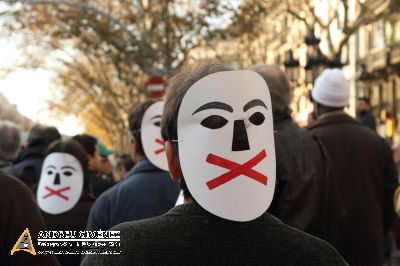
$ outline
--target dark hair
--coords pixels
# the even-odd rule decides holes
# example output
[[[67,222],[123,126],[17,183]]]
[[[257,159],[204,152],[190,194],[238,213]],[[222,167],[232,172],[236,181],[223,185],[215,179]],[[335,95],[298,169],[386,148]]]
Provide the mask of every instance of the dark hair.
[[[58,152],[62,153],[66,153],[71,155],[75,157],[80,163],[82,167],[84,179],[84,190],[88,195],[90,192],[90,185],[88,175],[88,160],[87,155],[84,149],[80,143],[75,140],[71,138],[71,139],[64,141],[57,141],[51,144],[48,149],[47,152],[46,156],[52,153]]]
[[[217,63],[206,63],[208,62],[200,64],[199,66],[191,66],[187,65],[183,67],[181,71],[174,76],[168,83],[167,90],[168,91],[165,103],[161,124],[161,134],[164,140],[177,140],[177,119],[180,106],[185,95],[189,88],[196,82],[204,77],[214,73],[225,71],[231,71],[232,69]],[[180,185],[185,198],[190,198],[194,200],[189,191],[182,173],[181,171]],[[173,142],[174,151],[178,155],[178,149],[177,142]]]
[[[21,140],[20,131],[15,123],[10,121],[4,121],[0,120],[0,159],[2,159],[10,162],[16,159],[19,149]]]
[[[180,106],[183,98],[190,87],[199,80],[208,75],[219,72],[226,71],[231,71],[233,70],[221,64],[215,63],[203,63],[197,66],[189,65],[185,65],[181,70],[181,71],[171,78],[168,83],[167,90],[168,91],[165,103],[161,125],[161,134],[164,140],[177,140],[177,119]]]
[[[322,114],[334,112],[341,111],[345,110],[344,109],[344,107],[329,107],[319,103],[315,102],[316,106],[316,110],[317,116],[321,116]]]
[[[366,97],[360,97],[359,96],[358,101],[363,101],[369,105],[370,105],[370,98]]]
[[[94,156],[96,149],[97,139],[92,136],[86,134],[82,134],[80,135],[76,135],[71,138],[76,141],[83,147],[86,152],[86,154],[90,154],[90,155]]]
[[[138,144],[138,148],[140,155],[145,156],[141,140],[141,126],[143,117],[145,112],[150,106],[156,102],[156,100],[154,100],[150,99],[138,104],[133,105],[130,110],[128,118],[129,124],[129,129],[131,134],[136,140]]]
[[[31,130],[28,136],[27,142],[27,146],[29,147],[38,146],[47,147],[53,142],[59,140],[61,140],[61,135],[57,129],[57,128],[53,127],[49,127],[40,125],[34,125]]]

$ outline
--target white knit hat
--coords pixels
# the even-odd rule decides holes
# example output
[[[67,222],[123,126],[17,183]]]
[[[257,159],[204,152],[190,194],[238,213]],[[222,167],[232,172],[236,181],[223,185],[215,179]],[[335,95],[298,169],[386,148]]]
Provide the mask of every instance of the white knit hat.
[[[311,93],[313,98],[316,102],[329,107],[343,107],[349,104],[349,100],[350,92],[349,88],[349,84],[341,70],[337,69],[326,69],[315,81],[314,87]]]

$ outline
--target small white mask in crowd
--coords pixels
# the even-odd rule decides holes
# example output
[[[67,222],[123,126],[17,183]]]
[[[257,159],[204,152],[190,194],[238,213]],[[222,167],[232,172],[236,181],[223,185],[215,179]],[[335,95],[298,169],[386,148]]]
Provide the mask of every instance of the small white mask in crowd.
[[[50,214],[60,214],[68,211],[74,207],[78,202],[81,196],[83,190],[84,180],[82,167],[80,163],[73,155],[66,153],[60,153],[56,152],[54,153],[50,153],[45,159],[43,165],[37,193],[37,201],[40,208],[43,211]]]
[[[145,112],[142,120],[141,129],[141,137],[143,149],[146,156],[150,161],[153,164],[157,167],[163,170],[168,171],[168,166],[166,156],[165,154],[164,141],[162,140],[160,128],[161,118],[164,106],[164,101],[158,101],[149,106]]]
[[[216,216],[235,221],[247,221],[255,219],[264,213],[270,205],[274,194],[276,169],[272,109],[268,86],[261,76],[253,71],[242,70],[240,71],[225,71],[209,75],[201,79],[191,86],[185,95],[181,104],[178,115],[178,141],[180,165],[188,188],[195,200],[205,209]]]

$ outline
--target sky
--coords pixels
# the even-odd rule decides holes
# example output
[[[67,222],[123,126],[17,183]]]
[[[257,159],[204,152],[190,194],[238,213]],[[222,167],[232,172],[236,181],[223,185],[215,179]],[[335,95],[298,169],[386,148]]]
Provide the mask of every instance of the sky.
[[[48,109],[47,101],[51,100],[52,95],[51,87],[52,73],[43,69],[30,70],[20,68],[5,77],[0,77],[0,91],[7,99],[11,104],[15,104],[19,112],[23,115],[38,123],[57,127],[62,134],[70,136],[75,134],[82,133],[83,129],[80,125],[76,117],[72,116],[62,117],[55,117]],[[21,37],[15,34],[10,36],[0,31],[0,69],[11,67],[17,63],[23,61],[23,54],[19,47],[21,43]],[[0,11],[4,11],[9,8],[6,4],[0,3]],[[0,18],[0,25],[8,18],[4,16]]]
[[[9,102],[16,105],[19,112],[35,122],[57,127],[62,134],[71,136],[82,132],[83,128],[79,125],[79,121],[74,116],[70,116],[59,118],[55,118],[50,112],[47,107],[47,101],[51,100],[52,95],[51,88],[51,73],[43,69],[33,70],[23,69],[19,69],[11,73],[4,79],[0,79],[0,92],[7,98]],[[0,35],[0,68],[12,66],[21,56],[20,52],[10,39]]]

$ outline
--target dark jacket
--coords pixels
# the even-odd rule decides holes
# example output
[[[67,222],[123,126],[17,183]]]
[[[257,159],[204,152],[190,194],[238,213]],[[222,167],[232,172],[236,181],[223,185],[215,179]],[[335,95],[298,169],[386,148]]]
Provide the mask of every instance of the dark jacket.
[[[40,249],[37,244],[37,238],[40,230],[46,230],[45,223],[31,191],[22,182],[15,178],[7,175],[0,171],[0,220],[0,265],[36,265],[40,266],[55,265],[59,265],[54,255],[38,255],[34,256],[29,253],[22,251],[18,251],[11,256],[11,251],[21,235],[27,227],[32,238],[32,243],[37,254]]]
[[[0,171],[2,171],[6,173],[9,173],[11,164],[9,161],[4,159],[0,159]]]
[[[49,214],[42,212],[42,214],[49,230],[58,231],[81,231],[85,230],[91,206],[93,205],[94,199],[90,194],[84,194],[77,204],[70,210],[64,213],[59,214],[55,215]],[[59,254],[57,257],[62,266],[76,266],[80,265],[81,259],[81,254],[70,255],[72,254],[65,255]]]
[[[41,147],[30,147],[23,150],[19,156],[19,157],[14,163],[9,170],[10,174],[18,178],[22,181],[32,189],[35,189],[39,181],[41,173],[43,162],[45,158],[45,152],[46,154],[45,148]]]
[[[91,190],[92,195],[96,198],[100,196],[103,192],[107,191],[108,189],[115,185],[116,184],[112,181],[108,179],[104,178],[98,174],[94,172],[90,171],[88,175],[89,177],[90,182]]]
[[[375,131],[376,131],[376,124],[375,119],[371,112],[372,111],[365,111],[361,113],[360,113],[358,117],[357,118],[362,124],[366,126]]]
[[[313,125],[309,128],[310,132],[321,140],[331,158],[334,179],[336,183],[343,210],[346,214],[346,220],[338,222],[336,230],[337,234],[337,243],[332,243],[351,265],[383,265],[385,261],[384,256],[384,238],[394,220],[393,196],[397,183],[397,174],[390,148],[388,144],[374,132],[343,112],[337,112],[324,115]]]
[[[166,212],[174,206],[178,197],[180,189],[178,184],[174,183],[168,173],[159,169],[153,165],[147,160],[143,160],[136,164],[127,174],[126,178],[121,182],[101,195],[96,201],[92,208],[90,215],[87,230],[108,230],[113,226],[123,222],[148,218],[154,217],[162,214]]]
[[[290,118],[274,121],[276,157],[277,168],[276,177],[276,188],[271,206],[268,211],[279,218],[285,223],[298,229],[328,240],[334,232],[330,231],[329,224],[331,216],[335,216],[339,215],[331,204],[332,201],[328,198],[334,196],[331,176],[329,174],[328,156],[321,143],[308,132],[300,128]]]
[[[197,203],[177,206],[166,214],[152,219],[125,223],[117,226],[111,230],[121,231],[121,241],[120,245],[121,255],[112,256],[102,255],[88,255],[82,265],[86,266],[91,265],[101,266],[116,265],[291,265],[308,265],[346,265],[343,259],[331,245],[321,240],[284,224],[270,214],[266,213],[254,220],[247,222],[234,222],[217,217],[204,210]]]

